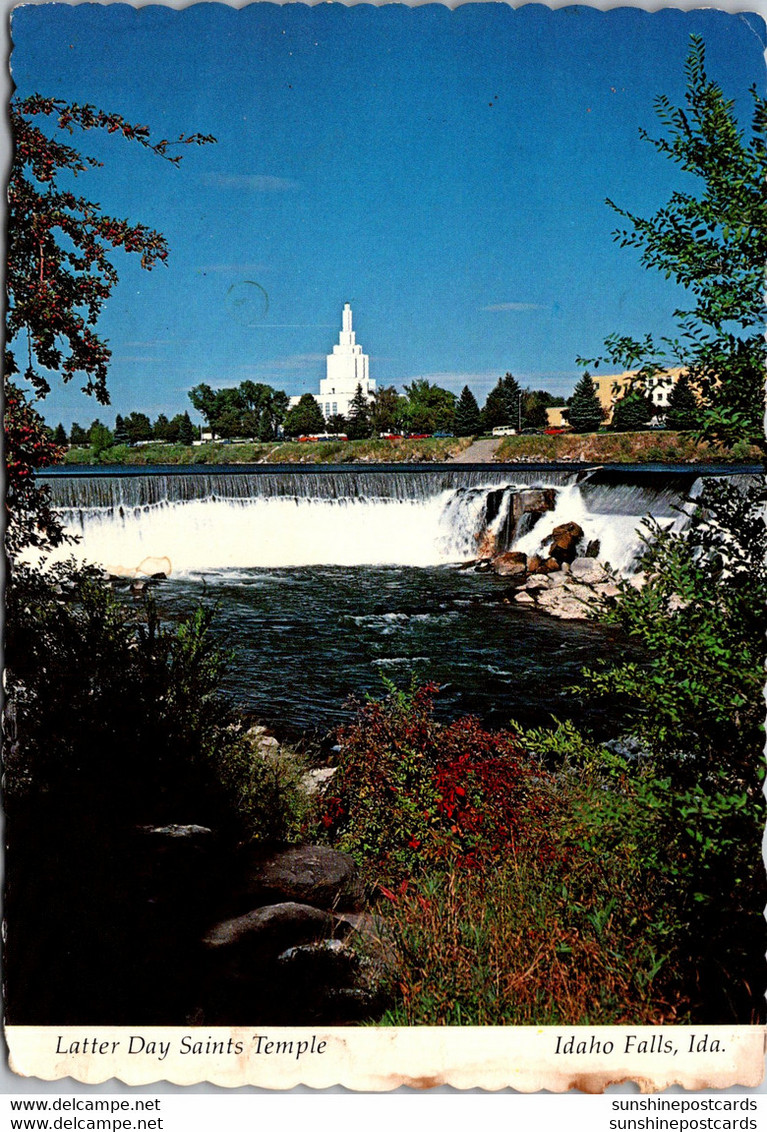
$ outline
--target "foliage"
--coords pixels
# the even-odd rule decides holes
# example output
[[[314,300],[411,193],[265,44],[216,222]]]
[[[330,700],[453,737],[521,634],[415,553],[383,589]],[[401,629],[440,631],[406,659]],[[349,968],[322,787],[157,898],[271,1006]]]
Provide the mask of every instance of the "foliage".
[[[649,660],[641,666],[631,662],[610,669],[602,667],[589,671],[588,694],[619,694],[623,699],[628,722],[679,777],[698,776],[702,770],[716,771],[724,757],[731,774],[750,777],[762,743],[764,635],[767,624],[767,539],[762,511],[766,490],[759,482],[742,488],[727,482],[707,480],[695,505],[689,528],[678,533],[648,519],[643,562],[647,583],[639,590],[623,582],[620,602],[604,616],[645,647]]]
[[[764,377],[767,348],[764,337],[764,265],[767,254],[767,151],[767,102],[752,89],[753,113],[749,137],[735,117],[734,104],[706,74],[704,43],[694,35],[686,64],[687,88],[683,107],[673,106],[664,95],[656,100],[656,112],[667,133],[657,140],[640,131],[660,154],[679,165],[686,175],[698,178],[699,194],[678,189],[652,218],[642,218],[607,202],[630,225],[614,234],[621,246],[639,248],[641,264],[674,279],[690,296],[692,305],[674,312],[682,340],[655,342],[649,334],[641,340],[614,334],[605,341],[609,363],[636,370],[638,382],[664,370],[669,352],[686,368],[703,398],[702,435],[728,447],[740,439],[764,446]]]
[[[9,210],[6,279],[7,294],[5,375],[18,374],[17,347],[25,349],[24,379],[39,399],[50,391],[49,373],[58,370],[66,383],[79,373],[85,376],[84,390],[107,404],[106,376],[110,353],[107,343],[93,329],[118,277],[109,254],[116,247],[138,255],[147,270],[167,259],[167,246],[162,236],[149,228],[105,215],[98,204],[75,194],[67,185],[100,162],[43,131],[41,121],[66,134],[96,129],[119,134],[175,165],[182,155],[168,153],[171,145],[204,144],[214,139],[200,135],[182,136],[175,142],[151,140],[148,129],[96,108],[37,95],[11,101],[10,111],[14,148],[8,191]],[[31,545],[48,550],[61,542],[61,529],[51,511],[46,495],[34,487],[32,477],[44,447],[36,412],[18,390],[7,387],[6,456],[17,482],[9,485],[8,504],[11,513],[7,544],[10,554]],[[51,447],[45,455],[49,464],[60,459],[60,452]]]
[[[7,745],[6,790],[9,807],[38,805],[50,797],[62,813],[96,807],[107,822],[192,822],[222,826],[231,835],[290,840],[307,816],[299,781],[301,768],[274,770],[250,746],[218,692],[227,659],[214,645],[209,632],[212,611],[201,607],[171,628],[163,625],[151,600],[135,613],[106,587],[97,571],[66,564],[48,568],[46,575],[19,564],[8,597],[7,628],[8,697],[7,720],[12,721],[13,741]]]
[[[401,428],[406,406],[406,400],[398,394],[395,386],[389,386],[376,389],[371,410],[371,421],[374,434],[394,432]]]
[[[34,483],[34,471],[59,462],[63,457],[63,449],[51,438],[42,418],[32,406],[22,391],[9,381],[6,382],[4,423],[6,454],[6,503],[7,513],[6,546],[9,556],[14,557],[26,548],[33,547],[44,550],[60,545],[65,539],[62,523],[52,508],[49,489],[36,487]]]
[[[453,431],[454,415],[456,399],[455,394],[423,378],[419,378],[404,386],[407,402],[402,423],[406,430],[413,433],[432,433],[436,431]]]
[[[624,860],[594,855],[581,848],[555,869],[521,852],[488,872],[465,871],[431,874],[392,892],[383,908],[386,923],[390,924],[396,959],[397,1002],[382,1018],[383,1025],[572,1025],[649,1024],[685,1020],[684,1004],[672,1000],[664,983],[664,965],[652,916],[653,888],[643,883],[650,879],[634,867],[627,873]]]
[[[351,440],[360,440],[368,438],[372,435],[373,428],[371,418],[371,413],[367,396],[363,393],[361,385],[358,383],[353,397],[350,403],[347,416],[347,434]]]
[[[288,411],[287,394],[268,385],[245,380],[237,386],[214,389],[203,383],[194,387],[188,394],[193,407],[201,413],[212,430],[222,438],[245,437],[266,440],[274,438]]]
[[[488,432],[498,426],[508,426],[519,427],[521,417],[523,393],[519,384],[511,373],[507,372],[497,383],[488,395],[482,411],[482,420],[484,428]]]
[[[683,373],[675,383],[669,395],[668,407],[665,416],[665,424],[667,428],[682,431],[690,431],[698,428],[701,422],[701,406],[692,388],[687,374]]]
[[[42,370],[60,371],[65,383],[78,373],[85,374],[85,390],[107,404],[106,377],[110,353],[106,343],[92,329],[118,278],[108,251],[118,247],[140,256],[142,267],[149,269],[166,260],[168,252],[164,237],[149,228],[105,215],[98,206],[61,185],[101,163],[42,131],[40,119],[69,135],[76,130],[100,130],[121,135],[175,165],[182,155],[169,153],[171,145],[206,144],[214,139],[202,135],[180,136],[174,144],[168,140],[152,141],[148,129],[93,107],[35,95],[13,101],[10,109],[14,151],[8,193],[9,203],[7,281],[8,293],[7,332],[10,343],[23,334],[29,359],[23,374],[38,395],[44,396],[51,388]],[[19,372],[14,352],[8,351],[7,373]]]
[[[389,692],[383,700],[370,700],[361,708],[356,722],[339,732],[338,774],[322,821],[339,846],[367,864],[374,864],[378,874],[409,875],[436,861],[451,859],[463,867],[490,861],[510,851],[522,835],[531,836],[530,826],[537,823],[543,853],[546,804],[539,781],[543,772],[524,757],[510,732],[485,732],[474,717],[466,717],[449,724],[440,724],[433,717],[433,684],[402,691],[384,680]]]
[[[548,422],[546,408],[554,406],[565,406],[565,399],[555,396],[544,390],[533,390],[526,388],[522,390],[522,419],[523,425],[532,428],[545,428]]]
[[[596,388],[590,375],[587,371],[578,381],[569,402],[568,415],[568,422],[575,432],[581,433],[597,431],[603,421],[603,410],[596,392]]]
[[[636,432],[646,428],[653,416],[655,411],[653,405],[643,393],[637,390],[629,390],[615,402],[611,424],[612,430],[620,432]]]
[[[302,395],[298,403],[288,411],[283,420],[283,430],[288,437],[317,433],[324,430],[324,417],[317,401],[313,395],[307,393]]]
[[[72,446],[83,446],[88,444],[88,437],[87,433],[78,422],[73,422],[70,433],[70,442]]]
[[[468,386],[464,386],[455,410],[454,423],[454,429],[457,436],[470,436],[475,435],[481,431],[482,424],[480,412],[476,399]]]

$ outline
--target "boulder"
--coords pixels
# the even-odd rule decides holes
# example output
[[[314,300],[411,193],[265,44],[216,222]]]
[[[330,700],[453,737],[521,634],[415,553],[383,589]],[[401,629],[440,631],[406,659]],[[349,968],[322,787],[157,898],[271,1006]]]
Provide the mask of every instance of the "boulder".
[[[249,979],[255,968],[275,960],[289,948],[332,936],[336,923],[330,913],[313,907],[295,902],[284,902],[259,908],[238,917],[222,921],[210,929],[203,937],[202,945],[210,960],[223,967],[229,977]]]
[[[322,767],[310,769],[302,778],[302,785],[307,794],[312,795],[322,795],[337,772],[337,767]]]
[[[576,522],[568,522],[555,527],[548,541],[550,549],[550,557],[554,558],[559,564],[572,562],[576,557],[578,541],[583,537],[583,529]]]
[[[556,491],[551,488],[528,488],[515,493],[513,500],[513,515],[515,520],[528,513],[541,514],[554,509],[556,500]]]
[[[570,572],[572,577],[583,584],[593,585],[609,580],[609,575],[602,565],[594,557],[576,557],[570,564]]]
[[[550,556],[545,560],[544,565],[547,573],[552,573],[558,571],[563,568],[563,564],[557,558]]]
[[[585,553],[585,557],[590,558],[598,558],[601,547],[600,539],[593,539],[588,542]]]
[[[279,901],[295,902],[323,909],[338,908],[356,910],[362,906],[363,894],[356,864],[352,856],[323,845],[301,845],[274,852],[257,845],[246,847],[240,854],[239,868],[233,884],[235,904],[239,907]]]
[[[538,591],[550,588],[551,583],[546,575],[542,574],[538,574],[528,578],[524,588],[528,593],[532,593]]]
[[[601,598],[606,599],[610,599],[619,595],[621,591],[618,585],[611,581],[596,584],[593,588],[595,594]]]
[[[528,558],[528,574],[545,574],[547,570],[544,560],[539,555],[534,555]]]
[[[593,592],[587,587],[580,585],[567,585],[551,590],[541,592],[538,596],[538,605],[550,615],[559,619],[583,620],[588,617],[590,607],[594,600]]]
[[[492,568],[495,574],[499,576],[519,576],[527,574],[527,558],[526,554],[516,551],[510,551],[495,557],[492,561]]]
[[[525,590],[521,590],[520,592],[516,593],[514,598],[515,602],[525,605],[535,605],[535,599],[533,595]]]

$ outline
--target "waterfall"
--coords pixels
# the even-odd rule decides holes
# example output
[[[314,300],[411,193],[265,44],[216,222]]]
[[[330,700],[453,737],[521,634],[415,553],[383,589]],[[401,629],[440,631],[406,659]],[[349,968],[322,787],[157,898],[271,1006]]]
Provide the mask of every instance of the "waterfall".
[[[647,512],[670,521],[684,521],[677,510],[693,483],[693,474],[650,478],[597,470],[586,474],[570,469],[490,466],[470,468],[347,468],[287,470],[121,471],[114,473],[48,473],[40,479],[50,485],[53,502],[69,530],[80,537],[75,556],[121,572],[134,571],[145,558],[169,559],[175,574],[222,569],[324,565],[382,565],[427,566],[472,561],[484,531],[494,533],[498,545],[535,553],[556,524],[573,520],[583,526],[585,541],[600,540],[600,558],[621,570],[629,570],[640,545],[637,529]],[[535,521],[526,515],[513,533],[511,513],[514,494],[530,485],[553,487],[556,507]],[[73,548],[64,547],[57,556],[69,556]]]

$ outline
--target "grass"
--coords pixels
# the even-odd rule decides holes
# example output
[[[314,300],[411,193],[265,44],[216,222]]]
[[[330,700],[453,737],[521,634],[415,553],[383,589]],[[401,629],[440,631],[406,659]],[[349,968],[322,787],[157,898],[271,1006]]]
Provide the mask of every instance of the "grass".
[[[689,433],[665,431],[619,433],[605,432],[585,434],[536,435],[505,437],[495,454],[496,461],[505,462],[526,461],[573,461],[611,463],[715,463],[738,462],[761,463],[762,455],[757,447],[741,443],[729,451],[708,443],[695,441]]]
[[[485,874],[450,871],[425,877],[391,899],[385,917],[394,953],[395,1001],[381,1021],[382,1025],[643,1025],[686,1021],[664,988],[664,962],[654,943],[652,907],[638,877],[624,877],[614,867],[599,868],[586,886],[577,863],[555,868],[521,857]]]
[[[471,438],[429,438],[424,440],[378,439],[352,441],[304,442],[281,442],[233,444],[211,443],[201,446],[151,444],[137,448],[126,445],[116,445],[97,454],[90,448],[69,448],[63,462],[67,465],[120,465],[141,466],[164,464],[184,466],[193,465],[252,464],[405,463],[442,462],[466,448],[471,442]]]

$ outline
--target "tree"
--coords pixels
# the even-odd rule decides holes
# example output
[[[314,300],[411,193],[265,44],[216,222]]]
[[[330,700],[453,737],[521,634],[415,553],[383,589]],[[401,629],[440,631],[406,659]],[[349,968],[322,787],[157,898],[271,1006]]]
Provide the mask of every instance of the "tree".
[[[27,547],[34,547],[44,550],[60,545],[66,540],[62,524],[51,505],[49,488],[36,488],[34,481],[34,471],[60,462],[64,453],[50,437],[42,418],[30,404],[22,392],[9,382],[6,388],[4,422],[6,454],[6,505],[9,517],[6,536],[7,549],[11,558]],[[79,426],[73,425],[72,436]]]
[[[639,248],[641,264],[674,279],[690,296],[691,306],[674,311],[682,339],[656,341],[648,334],[641,340],[615,334],[605,341],[609,363],[635,370],[639,382],[665,369],[668,352],[685,367],[702,398],[701,435],[727,446],[744,439],[764,447],[764,378],[767,348],[764,337],[764,265],[767,260],[767,102],[752,88],[753,111],[750,136],[738,125],[733,103],[706,74],[704,41],[694,34],[685,69],[687,84],[684,107],[673,106],[664,95],[654,103],[666,136],[655,139],[642,130],[640,135],[688,175],[698,179],[699,191],[677,190],[654,216],[645,219],[606,201],[630,225],[613,234],[621,246]]]
[[[110,429],[99,420],[95,419],[91,425],[88,434],[88,441],[95,456],[100,457],[104,450],[113,446],[114,442],[114,436]]]
[[[115,420],[114,439],[116,445],[124,445],[129,443],[129,437],[123,417],[118,413]]]
[[[667,428],[678,431],[692,431],[699,427],[701,420],[701,409],[698,399],[693,391],[687,374],[683,373],[674,385],[669,395],[668,407],[665,416],[665,424]]]
[[[367,396],[363,392],[359,382],[349,406],[347,417],[348,424],[347,433],[352,440],[369,438],[372,434],[371,411]]]
[[[318,403],[313,395],[307,393],[302,395],[297,405],[290,409],[284,418],[283,427],[285,434],[291,437],[310,434],[324,431],[324,419]]]
[[[454,430],[457,436],[470,436],[481,432],[481,420],[480,411],[476,399],[468,386],[464,386],[457,404],[454,417]]]
[[[326,420],[325,425],[327,432],[334,434],[347,434],[348,422],[345,416],[341,414],[333,414]]]
[[[149,418],[145,413],[132,411],[124,421],[125,428],[130,442],[135,443],[152,439],[152,426]]]
[[[73,422],[70,434],[70,442],[73,447],[82,447],[88,445],[88,434],[77,422]]]
[[[546,409],[553,406],[562,406],[566,403],[563,398],[555,396],[544,390],[532,390],[525,388],[522,392],[522,421],[525,426],[542,429],[548,425],[548,419]]]
[[[624,432],[640,431],[646,428],[649,422],[655,413],[654,406],[640,390],[629,390],[615,402],[611,424],[612,430]]]
[[[603,413],[593,380],[587,371],[577,383],[569,401],[568,420],[574,431],[583,433],[597,431],[603,420]]]
[[[178,441],[183,445],[191,446],[197,434],[187,411],[180,417],[178,429]]]
[[[518,383],[511,373],[507,372],[498,382],[488,395],[482,411],[482,419],[485,430],[489,432],[495,427],[505,426],[519,428],[521,417],[522,390]]]
[[[382,387],[375,392],[372,406],[370,411],[373,432],[377,434],[395,432],[401,427],[400,422],[406,407],[406,400],[398,394],[395,386]]]
[[[170,422],[165,414],[160,413],[152,426],[152,437],[157,440],[164,441],[169,441],[171,438],[169,434]]]
[[[63,448],[63,447],[67,446],[68,442],[66,431],[61,421],[57,426],[54,435],[54,441],[56,445]]]
[[[455,406],[457,398],[455,394],[425,379],[419,378],[403,387],[407,398],[403,423],[410,432],[430,433],[438,430],[453,431]]]
[[[175,165],[182,156],[168,152],[174,144],[203,144],[215,139],[201,135],[181,136],[175,141],[152,141],[148,129],[92,107],[36,95],[11,101],[10,115],[14,146],[8,189],[7,307],[5,372],[8,378],[20,372],[17,356],[19,346],[27,356],[22,376],[38,399],[50,392],[50,374],[57,371],[66,383],[77,374],[84,375],[84,391],[95,395],[99,403],[108,404],[106,381],[110,349],[93,328],[119,277],[109,255],[116,248],[138,254],[145,269],[166,261],[168,252],[165,240],[157,231],[104,214],[98,204],[74,193],[69,186],[74,178],[101,164],[95,158],[80,154],[74,147],[45,132],[40,123],[71,136],[75,130],[99,130],[120,135]],[[20,510],[10,510],[10,524],[25,523],[28,529],[9,532],[9,545],[47,545],[55,545],[61,537],[43,493],[39,495],[40,509],[35,521],[32,503],[35,489],[31,487]],[[23,393],[8,383],[5,395],[13,400],[13,411],[32,421],[34,412]],[[7,459],[17,462],[29,454],[25,446],[15,454],[9,446],[19,438],[13,426],[6,437]]]

